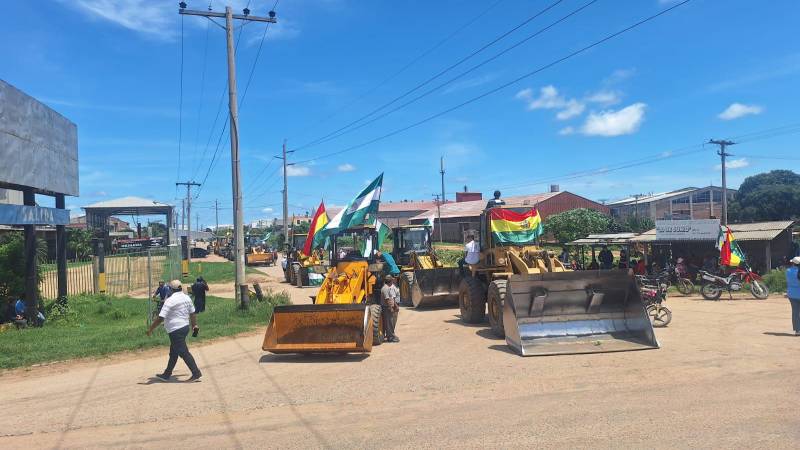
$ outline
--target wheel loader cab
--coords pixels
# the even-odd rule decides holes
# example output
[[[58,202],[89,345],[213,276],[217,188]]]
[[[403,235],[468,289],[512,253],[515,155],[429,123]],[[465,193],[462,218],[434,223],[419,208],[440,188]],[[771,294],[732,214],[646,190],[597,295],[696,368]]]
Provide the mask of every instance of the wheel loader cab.
[[[393,244],[392,255],[399,266],[409,266],[413,265],[412,258],[414,254],[432,254],[431,247],[431,228],[428,226],[402,226],[393,229]]]

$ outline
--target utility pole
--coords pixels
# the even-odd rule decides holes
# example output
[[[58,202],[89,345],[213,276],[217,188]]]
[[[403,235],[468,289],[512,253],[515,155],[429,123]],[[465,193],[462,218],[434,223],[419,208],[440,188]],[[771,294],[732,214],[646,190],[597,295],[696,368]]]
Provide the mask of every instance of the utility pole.
[[[445,189],[444,184],[444,178],[445,172],[443,162],[443,156],[441,156],[440,159],[440,163],[441,185],[441,198],[443,203],[446,203]]]
[[[234,244],[236,298],[240,303],[243,309],[248,307],[249,301],[245,275],[245,262],[242,194],[240,176],[240,168],[238,114],[235,61],[235,50],[233,38],[234,28],[234,19],[249,22],[254,22],[276,23],[275,12],[271,10],[266,17],[251,16],[249,8],[245,8],[242,15],[234,15],[230,6],[226,6],[224,13],[210,11],[186,10],[186,2],[180,1],[179,6],[179,14],[200,16],[204,17],[218,25],[212,18],[224,18],[227,46],[230,134],[232,175],[233,214],[235,245]]]
[[[189,248],[188,252],[187,261],[191,262],[191,186],[198,186],[202,185],[193,181],[187,181],[185,182],[176,182],[176,186],[185,185],[187,190],[187,196],[185,200],[185,204],[186,210],[184,215],[186,222],[187,240],[187,244]],[[199,215],[198,217],[198,223],[199,221]]]
[[[644,194],[639,193],[641,194],[632,194],[631,196],[635,198],[634,205],[634,216],[636,221],[638,222],[638,202],[640,198],[644,196]]]
[[[219,200],[215,199],[215,227],[214,236],[218,238],[219,218],[219,208],[218,201]]]
[[[441,244],[443,241],[443,229],[442,231],[443,226],[441,216],[441,204],[439,194],[433,194],[435,198],[435,200],[437,207],[437,212],[439,223],[439,240]]]
[[[728,213],[727,204],[727,194],[726,171],[726,157],[731,155],[725,151],[727,146],[735,145],[735,142],[727,140],[718,140],[710,139],[708,143],[717,145],[720,147],[717,153],[721,159],[722,198],[722,215],[721,220],[723,225],[727,226],[728,222],[727,211]],[[713,200],[713,192],[710,192],[711,200]]]
[[[186,199],[182,199],[181,202],[182,202],[181,219],[181,230],[185,230],[186,220]]]
[[[283,169],[283,188],[282,192],[283,212],[284,246],[288,245],[288,189],[287,166],[291,166],[295,163],[287,163],[287,153],[293,153],[294,150],[287,151],[286,146],[286,140],[284,139],[282,150],[282,156],[275,156],[275,158],[282,159]]]

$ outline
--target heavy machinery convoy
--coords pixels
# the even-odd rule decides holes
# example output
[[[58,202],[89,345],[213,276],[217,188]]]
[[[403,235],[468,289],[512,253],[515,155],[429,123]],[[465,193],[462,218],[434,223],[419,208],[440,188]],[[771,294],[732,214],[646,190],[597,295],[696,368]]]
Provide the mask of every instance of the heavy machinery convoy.
[[[382,329],[380,299],[381,276],[383,272],[383,264],[375,259],[374,251],[377,247],[377,235],[374,226],[365,225],[345,230],[332,236],[330,252],[331,265],[312,305],[296,305],[276,306],[267,330],[262,349],[274,353],[369,353],[374,345],[382,343]]]
[[[458,305],[458,287],[460,279],[459,269],[455,267],[444,267],[434,253],[431,242],[431,227],[422,225],[410,225],[393,228],[393,245],[392,254],[401,271],[398,283],[401,300],[408,306],[419,307]]]
[[[469,266],[460,283],[458,294],[462,320],[467,323],[481,323],[488,311],[488,320],[493,333],[506,339],[507,344],[523,356],[536,355],[604,352],[659,348],[633,276],[625,271],[570,271],[551,253],[539,248],[531,237],[540,234],[532,230],[542,225],[536,209],[518,212],[519,208],[502,208],[486,209],[481,215],[480,259],[477,264]]]

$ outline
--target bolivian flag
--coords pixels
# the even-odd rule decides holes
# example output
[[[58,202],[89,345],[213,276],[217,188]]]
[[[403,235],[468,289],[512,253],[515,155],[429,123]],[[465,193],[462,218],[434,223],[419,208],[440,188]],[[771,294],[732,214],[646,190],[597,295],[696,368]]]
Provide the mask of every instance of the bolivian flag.
[[[313,243],[315,234],[325,227],[328,222],[328,218],[323,200],[320,204],[314,216],[310,225],[308,235],[305,242],[303,250],[303,254],[310,257],[313,247]]]
[[[737,267],[746,259],[744,254],[738,245],[732,232],[729,227],[721,227],[717,246],[720,251],[720,266]]]
[[[518,213],[508,209],[495,208],[490,210],[490,228],[494,241],[498,243],[525,244],[531,243],[543,233],[543,225],[539,214],[536,207],[522,213]]]

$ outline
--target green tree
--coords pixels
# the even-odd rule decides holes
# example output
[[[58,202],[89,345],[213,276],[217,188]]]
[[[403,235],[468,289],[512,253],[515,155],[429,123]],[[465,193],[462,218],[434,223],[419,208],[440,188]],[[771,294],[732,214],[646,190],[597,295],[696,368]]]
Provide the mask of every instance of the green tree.
[[[292,229],[294,233],[308,233],[308,232],[310,228],[310,223],[306,222],[302,222],[302,223],[292,226]]]
[[[91,231],[86,229],[71,228],[67,228],[67,247],[68,251],[75,255],[75,259],[82,259],[88,257],[92,251],[92,240],[93,236]]]
[[[769,172],[747,177],[740,187],[734,200],[729,204],[729,219],[734,222],[748,222],[778,220],[794,220],[800,218],[800,175],[790,170],[776,170]]]
[[[13,232],[4,235],[0,235],[0,299],[22,295],[25,291],[25,267],[24,238],[22,233],[18,232]],[[47,249],[45,241],[38,241],[37,255],[41,258],[43,251],[45,256]],[[37,276],[37,280],[41,278],[41,271],[40,266],[37,266],[38,271]]]
[[[602,213],[595,210],[583,208],[579,208],[548,216],[545,222],[545,232],[551,234],[558,242],[563,243],[569,242],[586,236],[592,234],[604,233],[608,231],[612,223],[611,219]]]
[[[609,226],[608,232],[613,233],[630,232],[637,233],[641,233],[655,228],[655,224],[653,220],[648,217],[638,217],[630,216],[620,221],[613,220]]]

